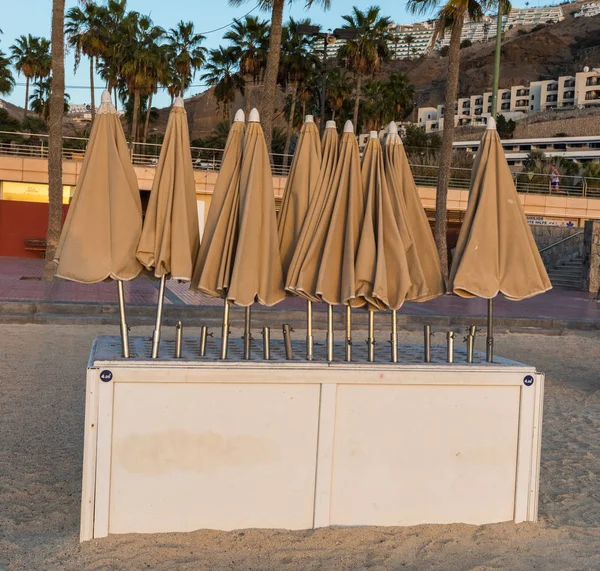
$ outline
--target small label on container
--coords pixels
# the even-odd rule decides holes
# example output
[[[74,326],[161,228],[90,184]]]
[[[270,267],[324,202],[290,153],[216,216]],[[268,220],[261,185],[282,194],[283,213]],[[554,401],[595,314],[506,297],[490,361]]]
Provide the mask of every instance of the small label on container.
[[[525,386],[532,386],[534,382],[534,377],[530,375],[526,375],[528,376],[525,376],[523,382]]]
[[[103,370],[100,374],[100,380],[104,382],[109,382],[111,381],[113,377],[113,373],[109,370]]]

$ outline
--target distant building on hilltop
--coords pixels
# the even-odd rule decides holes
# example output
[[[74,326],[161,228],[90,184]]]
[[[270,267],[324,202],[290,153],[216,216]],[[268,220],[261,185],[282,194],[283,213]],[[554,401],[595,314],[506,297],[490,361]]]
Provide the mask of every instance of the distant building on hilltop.
[[[526,86],[520,85],[498,90],[497,112],[506,118],[518,120],[528,114],[558,109],[596,107],[600,107],[600,67],[590,70],[586,68],[572,76],[561,76],[554,80],[535,81]],[[455,125],[485,126],[491,113],[492,91],[481,94],[458,98],[455,109]],[[438,132],[443,130],[444,114],[444,104],[433,107],[419,107],[417,114],[417,124],[427,132]]]

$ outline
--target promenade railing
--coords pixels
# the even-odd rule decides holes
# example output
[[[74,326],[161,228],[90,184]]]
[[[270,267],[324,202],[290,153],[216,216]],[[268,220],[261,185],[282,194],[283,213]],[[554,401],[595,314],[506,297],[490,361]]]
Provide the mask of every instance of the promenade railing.
[[[557,187],[551,186],[551,175],[543,173],[535,173],[524,171],[514,172],[512,174],[518,192],[528,194],[549,194],[557,196],[592,198],[600,198],[600,178],[577,175],[562,175]],[[48,135],[0,131],[0,155],[48,159]],[[223,149],[213,148],[191,147],[192,159],[194,170],[219,172],[223,157]],[[130,154],[132,162],[135,166],[155,167],[158,163],[161,147],[159,143],[130,143]],[[436,187],[439,167],[436,165],[410,164],[416,184],[423,187]],[[65,160],[83,160],[88,140],[87,138],[64,136],[63,156]],[[451,168],[450,189],[468,190],[470,186],[471,168]],[[272,171],[275,176],[288,176],[293,157],[278,153],[271,153]]]

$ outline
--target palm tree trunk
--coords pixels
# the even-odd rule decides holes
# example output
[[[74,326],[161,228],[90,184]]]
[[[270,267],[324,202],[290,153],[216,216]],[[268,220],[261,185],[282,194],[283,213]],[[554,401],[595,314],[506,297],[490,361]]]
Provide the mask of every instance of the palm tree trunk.
[[[435,230],[434,234],[443,275],[446,281],[448,276],[447,225],[447,196],[452,162],[455,109],[457,97],[460,61],[460,44],[463,25],[463,18],[458,18],[452,26],[451,37],[449,47],[448,71],[445,95],[444,122],[440,158],[438,182],[436,193]]]
[[[118,102],[118,97],[117,86],[114,86],[113,90],[114,92],[114,102],[115,110],[118,110],[117,106]]]
[[[144,144],[146,143],[149,126],[151,109],[152,103],[153,94],[152,91],[149,95],[148,105],[146,113],[144,129],[143,136],[143,140]]]
[[[94,79],[94,61],[93,57],[90,57],[90,84],[91,94],[90,92],[91,98],[91,111],[92,125],[95,118],[95,102]]]
[[[140,103],[140,92],[136,89],[134,92],[134,104],[132,117],[131,134],[130,134],[132,142],[133,143],[137,140],[138,119]]]
[[[271,34],[270,32],[269,51],[264,81],[263,96],[261,115],[261,120],[268,150],[271,151],[272,132],[275,101],[277,86],[277,77],[279,66],[281,50],[283,15],[285,0],[273,0],[272,5]]]
[[[286,139],[284,148],[284,152],[283,165],[286,169],[288,162],[288,156],[290,147],[295,114],[296,100],[297,89],[297,85],[294,81],[291,95],[292,97],[290,111],[290,116],[288,120]]]
[[[50,280],[54,277],[56,267],[54,263],[55,254],[60,236],[62,223],[62,202],[63,194],[62,171],[62,130],[64,106],[64,22],[65,0],[53,0],[52,15],[52,35],[51,39],[52,71],[50,102],[48,164],[49,190],[49,201],[48,228],[46,238],[46,251],[43,279]]]
[[[30,79],[27,75],[26,78],[26,86],[25,97],[24,114],[24,118],[27,114],[28,108],[29,90],[29,87]]]
[[[181,86],[180,95],[183,99],[184,96],[185,88],[185,74],[182,74],[181,77]]]
[[[355,131],[358,135],[359,132],[358,127],[358,117],[360,100],[362,85],[362,76],[358,73],[356,83],[356,94],[354,108],[353,120]]]

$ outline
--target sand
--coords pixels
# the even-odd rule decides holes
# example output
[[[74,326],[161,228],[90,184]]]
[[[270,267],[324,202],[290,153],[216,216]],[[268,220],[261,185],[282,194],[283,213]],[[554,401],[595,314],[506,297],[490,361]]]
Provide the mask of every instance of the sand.
[[[535,365],[547,374],[543,432],[540,496],[540,520],[539,524],[453,525],[431,525],[403,528],[353,528],[295,532],[275,530],[246,530],[233,532],[199,531],[187,534],[137,535],[116,536],[78,544],[84,408],[84,373],[92,338],[99,334],[118,334],[116,327],[22,325],[0,327],[0,569],[55,570],[109,569],[244,570],[432,570],[585,570],[600,569],[600,343],[597,335],[552,336],[515,334],[497,337],[497,354]],[[404,334],[402,340],[420,342],[420,335]],[[150,334],[148,329],[136,328],[134,334]]]

